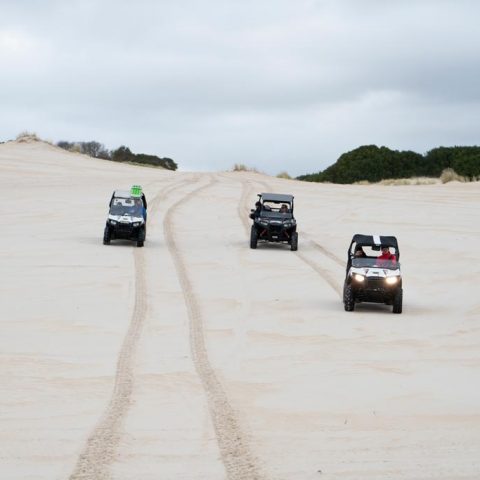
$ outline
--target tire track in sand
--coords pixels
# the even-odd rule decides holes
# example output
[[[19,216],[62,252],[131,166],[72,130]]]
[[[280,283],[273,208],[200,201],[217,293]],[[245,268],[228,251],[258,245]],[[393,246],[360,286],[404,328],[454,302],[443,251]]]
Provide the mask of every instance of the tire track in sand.
[[[133,390],[134,377],[133,368],[133,359],[146,315],[147,305],[145,270],[145,261],[143,249],[134,248],[135,295],[134,306],[129,327],[121,347],[117,363],[114,386],[110,401],[105,411],[87,441],[83,451],[78,458],[75,468],[69,479],[74,480],[107,480],[111,478],[110,467],[115,458],[115,454],[121,438],[123,421],[128,411]],[[151,202],[152,207],[150,211],[154,212],[159,202],[180,185],[187,183],[187,181],[176,182],[154,197]]]
[[[132,361],[144,321],[146,310],[146,292],[144,256],[139,248],[134,251],[135,275],[135,299],[131,322],[123,342],[118,359],[112,396],[105,412],[87,441],[85,448],[79,457],[75,468],[69,480],[106,480],[111,478],[109,468],[115,457],[115,453],[120,441],[122,424],[129,407],[132,394],[134,377]]]
[[[209,408],[220,452],[221,458],[226,470],[228,480],[260,480],[264,478],[251,452],[240,426],[240,422],[229,401],[227,396],[210,363],[205,342],[203,321],[198,303],[193,291],[186,263],[175,241],[175,235],[172,218],[179,207],[199,193],[213,185],[216,181],[212,178],[210,183],[194,190],[186,197],[172,205],[165,215],[164,222],[164,231],[166,242],[172,256],[184,297],[189,319],[191,353],[196,371],[199,376],[206,394]]]

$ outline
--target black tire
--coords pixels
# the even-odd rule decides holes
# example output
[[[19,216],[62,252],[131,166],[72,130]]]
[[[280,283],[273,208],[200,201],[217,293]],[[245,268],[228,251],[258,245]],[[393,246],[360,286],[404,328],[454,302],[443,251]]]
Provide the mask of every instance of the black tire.
[[[106,226],[104,231],[103,244],[106,245],[110,244],[111,236],[111,232],[109,227],[107,226]]]
[[[402,313],[403,301],[403,289],[400,288],[394,295],[392,312],[395,314],[400,314]]]
[[[293,232],[292,234],[290,243],[291,247],[291,251],[297,251],[298,249],[298,234],[297,232]]]
[[[258,234],[254,226],[252,226],[251,229],[250,244],[250,248],[252,249],[256,249],[257,247],[258,238]]]
[[[137,247],[143,247],[144,245],[144,241],[142,240],[137,240]]]
[[[354,294],[351,285],[345,285],[343,295],[344,309],[349,312],[354,311],[355,305]]]

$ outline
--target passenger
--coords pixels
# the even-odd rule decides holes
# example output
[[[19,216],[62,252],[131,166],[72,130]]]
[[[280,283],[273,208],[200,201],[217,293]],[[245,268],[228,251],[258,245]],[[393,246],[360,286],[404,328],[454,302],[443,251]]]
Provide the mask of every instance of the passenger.
[[[287,205],[286,204],[282,204],[279,211],[281,212],[279,213],[288,213],[289,210]]]
[[[383,246],[381,247],[382,253],[377,259],[380,263],[385,263],[389,261],[393,262],[391,263],[396,263],[396,256],[390,252],[390,251],[388,246]]]
[[[135,202],[135,213],[139,212],[141,214],[145,221],[146,221],[146,209],[144,205],[144,203],[141,198],[136,198],[134,202]]]

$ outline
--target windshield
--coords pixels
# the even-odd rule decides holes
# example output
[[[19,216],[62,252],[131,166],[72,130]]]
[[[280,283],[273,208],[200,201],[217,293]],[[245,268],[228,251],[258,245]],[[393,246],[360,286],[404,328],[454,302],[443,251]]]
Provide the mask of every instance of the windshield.
[[[281,220],[290,219],[294,216],[290,213],[282,213],[270,211],[266,211],[264,210],[260,212],[260,217],[262,218],[277,219]]]
[[[376,267],[377,268],[382,268],[386,269],[395,270],[400,268],[399,262],[389,260],[374,258],[353,258],[352,261],[352,267],[362,268],[367,267],[372,268]]]
[[[278,203],[268,201],[264,201],[262,205],[260,216],[264,218],[289,219],[293,218],[292,207],[290,203],[286,202]]]
[[[143,209],[142,207],[141,200],[135,199],[135,201],[132,199],[118,198],[114,198],[109,213],[112,215],[129,215],[137,217],[141,217],[143,213]]]

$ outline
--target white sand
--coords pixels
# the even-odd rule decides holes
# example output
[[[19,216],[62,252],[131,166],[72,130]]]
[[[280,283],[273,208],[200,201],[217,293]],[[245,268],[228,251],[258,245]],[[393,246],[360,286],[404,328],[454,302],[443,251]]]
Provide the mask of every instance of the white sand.
[[[339,186],[302,183],[247,173],[179,173],[112,163],[65,152],[40,142],[22,143],[0,144],[1,207],[0,464],[1,479],[143,479],[282,479],[418,479],[447,480],[480,478],[480,258],[479,239],[480,183],[412,186]],[[360,304],[353,313],[344,312],[340,296],[345,270],[345,253],[353,233],[394,234],[399,239],[404,280],[404,314],[393,315],[389,306]],[[248,249],[249,209],[260,190],[295,194],[300,241],[298,255],[277,245]],[[121,240],[102,246],[102,235],[111,191],[141,183],[150,201],[147,240],[143,249]]]

